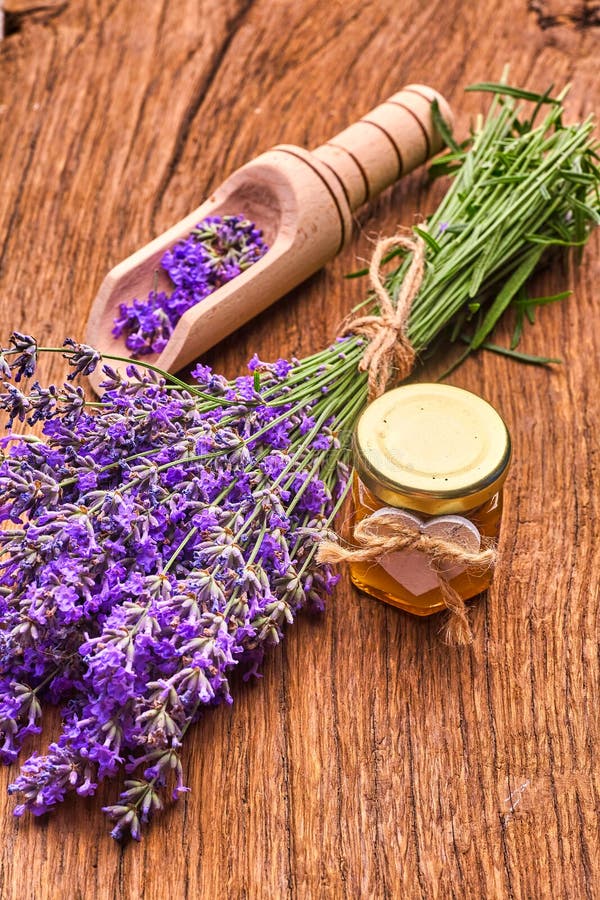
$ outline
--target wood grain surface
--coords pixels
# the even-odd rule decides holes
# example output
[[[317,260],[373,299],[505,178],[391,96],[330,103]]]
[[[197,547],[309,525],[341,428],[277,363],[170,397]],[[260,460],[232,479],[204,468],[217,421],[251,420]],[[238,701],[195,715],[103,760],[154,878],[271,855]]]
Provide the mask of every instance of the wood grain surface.
[[[0,772],[0,894],[4,900],[36,898],[462,898],[591,898],[600,896],[599,837],[598,593],[600,564],[598,436],[600,240],[595,235],[579,269],[572,261],[557,262],[537,280],[534,291],[547,294],[572,287],[569,302],[542,310],[538,325],[526,333],[524,349],[565,358],[551,373],[482,353],[453,375],[453,382],[481,393],[503,411],[516,445],[501,542],[501,561],[491,594],[471,609],[476,642],[469,650],[451,651],[438,640],[438,620],[421,621],[358,594],[344,578],[322,617],[303,616],[265,666],[262,681],[236,687],[236,704],[212,712],[191,732],[185,757],[190,794],[153,824],[142,844],[123,847],[111,840],[100,807],[116,795],[115,786],[104,786],[98,797],[69,803],[50,819],[13,821],[5,788],[17,770]],[[46,341],[82,335],[89,305],[109,267],[193,209],[235,167],[278,141],[315,146],[408,81],[427,81],[447,95],[456,110],[459,134],[485,101],[462,90],[476,80],[497,78],[508,61],[513,81],[535,89],[572,82],[568,114],[580,118],[598,106],[598,3],[577,2],[365,0],[6,0],[6,35],[0,46],[0,319],[3,341],[12,328],[31,331]],[[255,350],[263,357],[306,353],[322,346],[365,287],[341,277],[369,253],[370,239],[433,209],[440,193],[418,172],[358,217],[356,238],[335,262],[210,354],[208,360],[226,374],[236,374]],[[59,360],[42,369],[48,379],[62,376]]]

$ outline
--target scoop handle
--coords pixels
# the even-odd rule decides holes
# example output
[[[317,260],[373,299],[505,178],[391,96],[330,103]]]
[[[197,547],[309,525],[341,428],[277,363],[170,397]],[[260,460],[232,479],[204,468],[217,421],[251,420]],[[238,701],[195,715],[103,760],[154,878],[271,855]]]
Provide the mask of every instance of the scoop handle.
[[[312,154],[333,171],[342,186],[350,207],[354,211],[400,178],[424,162],[443,147],[443,140],[434,123],[432,113],[432,101],[437,100],[443,119],[451,126],[453,117],[449,105],[443,96],[429,86],[411,83],[369,112],[359,120],[313,151]]]

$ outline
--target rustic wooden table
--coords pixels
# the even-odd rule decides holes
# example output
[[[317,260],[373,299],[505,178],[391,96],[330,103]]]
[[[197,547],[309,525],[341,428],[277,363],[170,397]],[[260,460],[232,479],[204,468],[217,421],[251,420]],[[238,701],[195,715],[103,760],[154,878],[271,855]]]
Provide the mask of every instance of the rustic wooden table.
[[[235,706],[211,712],[192,732],[185,758],[191,793],[153,825],[142,844],[121,847],[110,839],[100,807],[116,794],[109,786],[96,799],[74,802],[46,821],[11,820],[13,802],[4,792],[15,771],[2,771],[0,889],[3,898],[421,898],[592,898],[599,890],[598,574],[600,567],[598,480],[598,369],[600,341],[594,280],[600,275],[600,243],[595,236],[580,268],[560,260],[537,281],[536,292],[575,291],[569,302],[542,311],[540,324],[526,334],[525,349],[566,359],[555,371],[526,368],[492,355],[473,357],[452,381],[481,393],[501,410],[513,431],[515,452],[501,545],[501,562],[492,592],[471,610],[476,640],[469,651],[453,652],[439,642],[437,621],[419,621],[360,595],[343,579],[322,617],[302,617],[264,667],[264,680],[238,688]],[[590,113],[598,99],[598,3],[511,0],[338,2],[319,0],[72,0],[7,0],[6,36],[0,47],[0,319],[4,340],[13,326],[52,341],[81,336],[92,296],[109,267],[195,207],[233,168],[278,141],[314,146],[408,81],[429,81],[454,103],[460,133],[484,101],[461,91],[472,81],[497,78],[508,60],[513,81],[537,89],[573,82],[567,108],[574,118]],[[333,264],[212,353],[209,361],[227,374],[238,373],[253,351],[264,357],[312,351],[322,345],[365,288],[341,277],[369,253],[369,237],[431,210],[438,195],[418,172],[361,215],[356,239]],[[49,377],[61,377],[56,360],[42,371]]]

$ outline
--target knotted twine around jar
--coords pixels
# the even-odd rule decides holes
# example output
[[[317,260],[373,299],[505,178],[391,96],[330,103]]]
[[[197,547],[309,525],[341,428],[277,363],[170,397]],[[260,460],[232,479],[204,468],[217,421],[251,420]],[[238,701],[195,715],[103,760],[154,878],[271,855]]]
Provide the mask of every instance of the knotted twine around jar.
[[[478,575],[493,567],[496,560],[496,548],[492,545],[473,552],[457,542],[426,534],[416,528],[399,524],[395,513],[382,513],[377,518],[367,517],[356,523],[353,535],[358,546],[345,548],[336,541],[326,540],[321,543],[318,550],[318,561],[322,563],[376,563],[384,556],[390,553],[404,551],[419,551],[425,555],[437,576],[443,601],[449,613],[446,629],[446,642],[453,645],[471,644],[473,638],[464,601],[444,575],[444,568],[448,565],[462,565],[468,574]]]
[[[364,336],[368,342],[359,366],[359,370],[368,372],[368,397],[370,402],[385,392],[393,373],[397,382],[408,377],[414,367],[416,354],[407,335],[407,326],[412,305],[420,289],[425,271],[425,242],[420,236],[398,233],[394,236],[378,241],[369,266],[369,275],[372,289],[378,301],[379,313],[350,318],[341,327],[339,337],[351,334]],[[367,517],[355,524],[353,535],[359,546],[345,548],[334,540],[323,540],[318,548],[317,559],[320,563],[375,563],[387,553],[409,550],[422,552],[427,558],[438,579],[441,596],[449,614],[446,630],[446,642],[455,645],[471,644],[473,639],[464,600],[444,575],[444,566],[461,564],[469,574],[479,574],[495,565],[497,549],[493,545],[471,552],[459,543],[428,535],[407,525],[401,525],[393,514],[380,514],[376,520]],[[398,246],[412,253],[412,259],[405,276],[395,305],[384,284],[381,269],[385,253]]]

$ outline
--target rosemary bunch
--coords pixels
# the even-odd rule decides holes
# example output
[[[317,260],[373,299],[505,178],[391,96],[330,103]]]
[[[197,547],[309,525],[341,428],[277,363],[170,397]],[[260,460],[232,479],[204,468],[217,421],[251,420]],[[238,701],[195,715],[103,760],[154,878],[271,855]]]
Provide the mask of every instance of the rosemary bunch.
[[[543,364],[558,361],[514,352],[521,335],[525,316],[533,323],[535,307],[567,298],[569,291],[550,297],[528,299],[524,292],[526,282],[554,248],[583,247],[594,225],[600,223],[600,174],[592,117],[574,125],[563,125],[563,93],[556,99],[500,84],[484,83],[467,89],[494,92],[488,115],[477,122],[468,140],[458,146],[434,107],[434,115],[450,149],[431,163],[431,177],[449,176],[453,180],[443,200],[424,227],[413,229],[427,244],[427,266],[423,282],[411,309],[406,333],[417,353],[423,353],[441,336],[453,343],[460,339],[468,345],[458,362],[478,348],[494,350],[527,362]],[[510,348],[499,348],[486,340],[509,307],[516,309],[516,328]],[[387,289],[396,298],[408,265],[405,260],[387,275]],[[534,103],[528,116],[516,100]],[[541,110],[548,108],[546,116],[536,125]],[[401,252],[389,254],[388,261]]]

